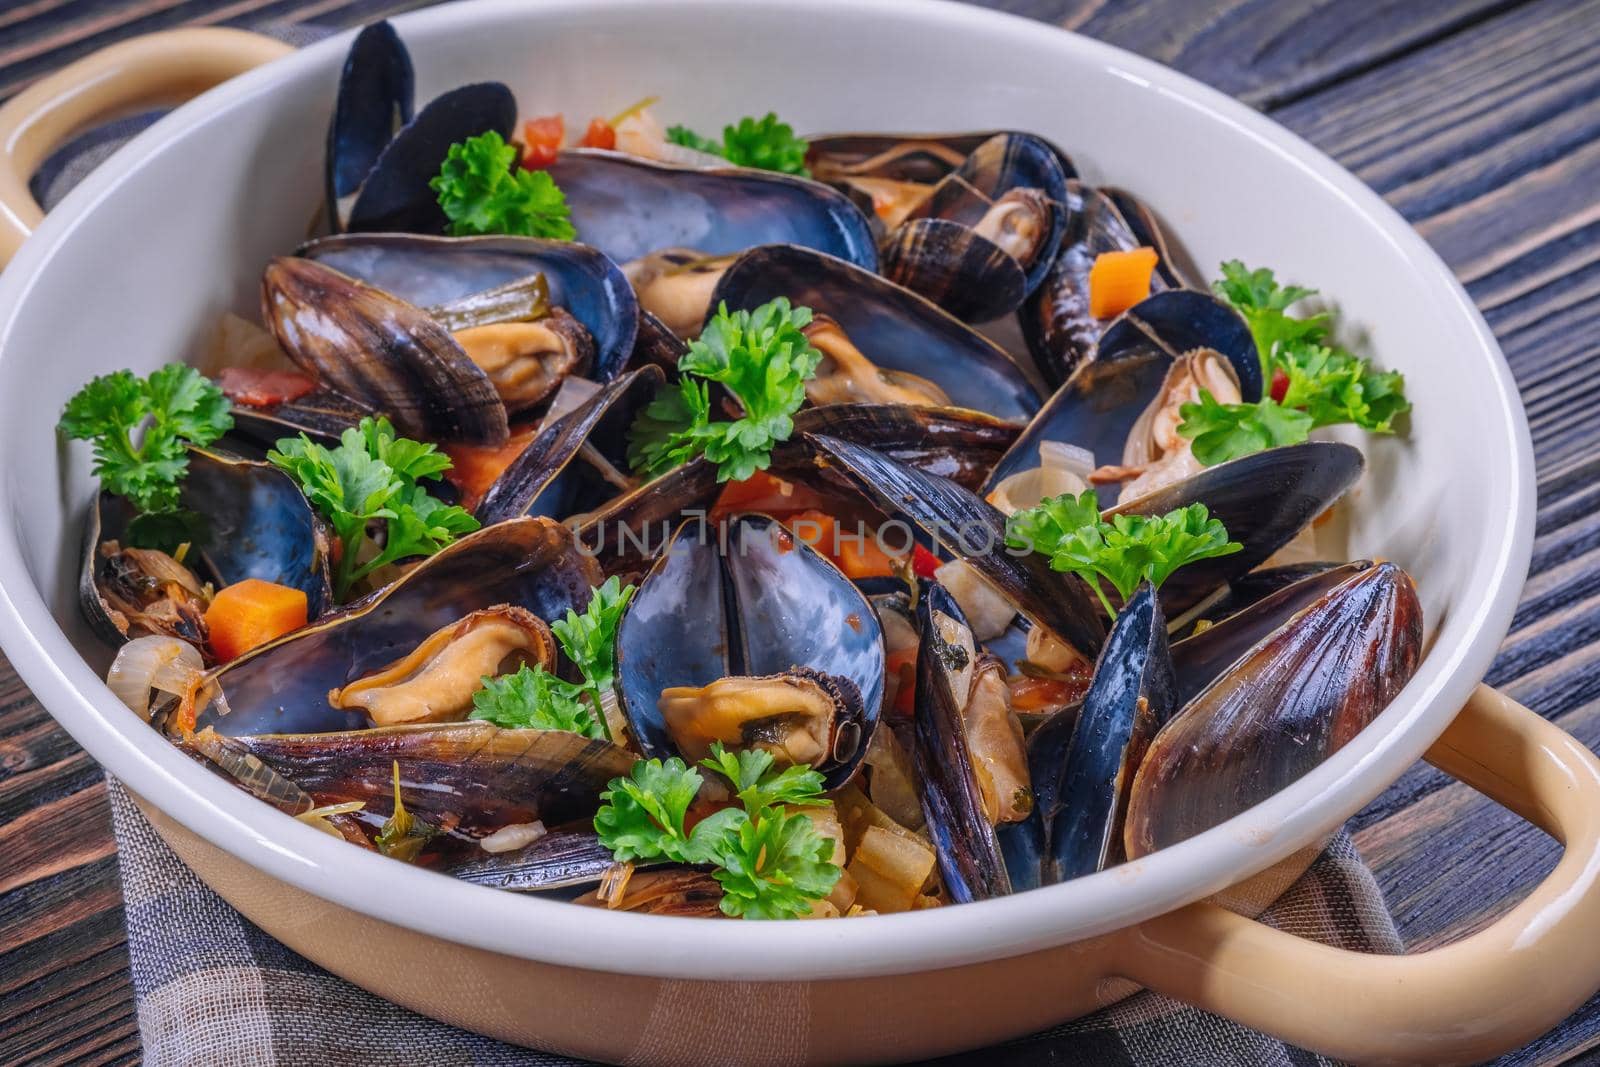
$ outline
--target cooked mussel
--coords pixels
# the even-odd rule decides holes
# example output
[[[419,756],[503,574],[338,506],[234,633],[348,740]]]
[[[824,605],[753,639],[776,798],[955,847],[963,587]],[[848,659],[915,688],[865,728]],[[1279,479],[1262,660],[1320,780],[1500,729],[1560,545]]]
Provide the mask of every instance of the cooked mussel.
[[[1382,563],[1369,567],[1330,590],[1251,647],[1230,668],[1185,705],[1156,735],[1134,779],[1125,830],[1126,853],[1133,859],[1187,839],[1243,811],[1293,783],[1349,741],[1381,712],[1408,682],[1420,661],[1423,635],[1421,606],[1410,578],[1395,565]]]
[[[878,371],[914,376],[935,386],[952,404],[1011,420],[1027,420],[1038,408],[1040,398],[1019,366],[998,346],[920,296],[856,266],[814,251],[789,245],[772,245],[745,252],[723,275],[713,296],[713,307],[725,302],[731,310],[751,310],[780,295],[831,320],[867,362],[852,365],[871,380]],[[849,395],[870,396],[864,389],[851,388]]]
[[[978,145],[956,170],[941,179],[884,241],[884,275],[923,295],[966,321],[985,322],[1013,312],[1048,272],[1066,227],[1067,178],[1057,154],[1045,141],[1028,134],[1004,132]]]
[[[325,162],[326,201],[332,227],[341,229],[351,206],[375,164],[398,130],[412,120],[414,101],[414,72],[408,51],[388,21],[381,21],[365,27],[354,39],[345,60],[328,134]]]
[[[297,253],[425,310],[449,330],[542,318],[531,305],[508,302],[508,297],[543,296],[545,307],[564,310],[584,328],[592,342],[593,356],[586,374],[602,384],[615,378],[630,359],[638,326],[638,304],[626,277],[605,255],[581,243],[511,236],[451,237],[376,233],[322,238],[302,246]]]
[[[698,334],[710,308],[713,292],[726,269],[738,257],[733,254],[711,256],[689,248],[669,248],[656,251],[622,265],[622,270],[634,288],[640,306],[676,337],[689,338]]]
[[[328,695],[389,666],[433,635],[474,612],[497,605],[514,605],[548,622],[585,607],[600,576],[592,560],[579,552],[568,528],[550,520],[521,517],[469,534],[410,569],[389,585],[347,609],[247,654],[208,676],[225,699],[226,707],[199,708],[199,721],[227,734],[303,733],[357,728],[366,721],[366,712],[335,707]]]
[[[641,584],[617,631],[617,687],[634,739],[645,755],[699,757],[715,739],[737,747],[757,746],[821,770],[830,789],[845,784],[859,766],[878,721],[884,681],[884,655],[877,617],[861,592],[823,557],[766,516],[743,514],[719,529],[693,519],[682,526]]]
[[[165,634],[203,643],[205,599],[200,588],[206,582],[218,587],[253,578],[299,589],[306,594],[308,618],[314,619],[332,604],[328,573],[329,535],[292,478],[269,464],[242,459],[213,449],[191,448],[179,504],[191,517],[182,534],[191,547],[181,564],[165,553],[137,548],[137,518],[125,500],[101,491],[91,505],[85,535],[85,553],[80,574],[80,599],[85,615],[100,635],[113,644],[143,633]]]
[[[327,701],[334,708],[365,713],[377,726],[458,721],[467,717],[483,678],[514,672],[524,664],[553,668],[555,664],[555,642],[547,624],[524,608],[503,604],[475,611],[433,633],[406,654],[386,666],[328,693]]]
[[[688,248],[709,256],[737,253],[761,244],[791,243],[839,257],[871,271],[877,268],[877,255],[868,221],[854,204],[826,185],[787,175],[738,167],[712,168],[677,167],[605,150],[565,149],[547,170],[563,191],[580,239],[621,264],[663,249]]]
[[[484,370],[471,361],[449,331],[417,307],[310,259],[280,257],[270,262],[262,281],[263,315],[283,350],[306,372],[361,405],[387,414],[403,435],[430,440],[493,445],[503,443],[508,434],[506,407]]]
[[[1177,683],[1167,641],[1166,622],[1152,587],[1146,582],[1126,601],[1095,665],[1094,677],[1077,715],[1048,718],[1029,738],[1029,766],[1035,790],[1037,815],[1019,834],[1041,844],[1039,884],[1050,884],[1085,875],[1122,861],[1123,825],[1134,776],[1153,737],[1174,712]],[[1019,856],[1024,850],[1007,850]]]
[[[293,781],[320,802],[347,801],[384,802],[392,796],[394,767],[398,764],[401,793],[408,811],[433,825],[479,836],[507,824],[540,820],[554,823],[591,816],[611,778],[629,774],[635,757],[622,747],[569,732],[503,728],[477,721],[455,723],[407,725],[325,733],[237,735],[218,738],[222,746],[253,756]]]

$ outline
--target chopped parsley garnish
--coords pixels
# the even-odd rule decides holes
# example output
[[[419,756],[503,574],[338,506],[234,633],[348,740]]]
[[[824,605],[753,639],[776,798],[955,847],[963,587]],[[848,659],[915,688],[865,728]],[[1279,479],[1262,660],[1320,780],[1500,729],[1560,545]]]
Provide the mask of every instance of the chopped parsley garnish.
[[[541,665],[530,667],[525,663],[513,674],[482,678],[482,687],[473,697],[474,710],[470,714],[470,719],[487,721],[504,728],[566,731],[597,739],[606,739],[606,732],[594,714],[581,698],[583,688],[551,674]]]
[[[781,296],[751,311],[729,312],[724,304],[678,362],[681,375],[676,387],[665,388],[637,418],[630,432],[628,459],[633,468],[654,477],[701,455],[718,465],[718,481],[742,480],[769,466],[771,449],[793,433],[792,415],[805,401],[805,382],[813,376],[822,357],[801,331],[813,318],[809,308],[792,306]],[[711,382],[722,384],[739,403],[743,416],[733,421],[712,421]]]
[[[491,130],[450,147],[439,174],[429,182],[449,223],[452,236],[504,234],[563,240],[575,240],[576,233],[564,195],[546,170],[531,171],[515,166],[518,154],[516,147],[506,143],[498,132]]]
[[[334,577],[334,594],[342,602],[359,582],[382,566],[410,557],[432,555],[466,533],[477,529],[479,524],[465,509],[441,502],[418,483],[425,479],[436,479],[452,462],[432,445],[397,436],[387,418],[363,418],[358,427],[345,429],[339,446],[331,450],[304,435],[279,440],[266,459],[295,478],[312,505],[329,521],[341,545]],[[382,545],[370,535],[371,523],[384,522]]]
[[[1053,570],[1079,575],[1092,587],[1110,617],[1117,616],[1101,582],[1108,582],[1125,601],[1144,579],[1157,588],[1178,569],[1197,560],[1233,554],[1243,546],[1230,540],[1226,528],[1199,502],[1158,517],[1119,514],[1106,521],[1100,517],[1096,493],[1091,489],[1078,496],[1064,493],[1007,518],[1007,545],[1046,555]]]
[[[773,756],[759,751],[731,753],[718,742],[700,766],[726,777],[741,806],[721,809],[687,828],[687,814],[704,781],[700,771],[675,758],[637,761],[629,776],[613,779],[593,822],[600,839],[620,863],[654,858],[712,867],[724,894],[720,907],[729,916],[749,918],[791,918],[811,912],[811,902],[829,895],[842,870],[831,862],[836,842],[817,831],[808,815],[788,812],[783,805],[823,805],[821,775],[808,768],[789,767],[773,774]]]
[[[188,469],[187,445],[207,446],[233,427],[228,401],[217,385],[186,364],[170,363],[142,378],[125,369],[92,379],[69,400],[57,425],[68,438],[92,442],[95,472],[106,490],[129,501],[141,512],[128,532],[131,539],[147,547],[172,547],[192,534],[193,516],[179,507],[180,487]]]
[[[679,124],[667,129],[667,138],[672,143],[722,157],[736,165],[802,176],[810,176],[805,164],[807,141],[796,136],[791,126],[779,120],[773,111],[760,118],[747,116],[724,128],[722,142],[706,138]]]
[[[1194,441],[1193,453],[1200,462],[1209,466],[1261,450],[1305,441],[1313,428],[1351,423],[1374,433],[1392,433],[1394,420],[1412,407],[1404,395],[1403,375],[1375,370],[1368,361],[1331,341],[1327,313],[1295,317],[1287,309],[1316,290],[1279,284],[1270,269],[1250,270],[1237,260],[1222,263],[1222,276],[1213,289],[1245,318],[1256,344],[1269,394],[1256,403],[1222,404],[1203,391],[1198,402],[1182,405],[1179,432]]]

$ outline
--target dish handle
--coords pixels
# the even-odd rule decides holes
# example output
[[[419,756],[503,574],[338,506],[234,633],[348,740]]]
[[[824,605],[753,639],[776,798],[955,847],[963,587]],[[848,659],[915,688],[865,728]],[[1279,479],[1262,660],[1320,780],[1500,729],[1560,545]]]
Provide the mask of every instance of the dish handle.
[[[1367,1063],[1473,1063],[1521,1045],[1554,1027],[1600,987],[1600,759],[1578,740],[1511,699],[1481,684],[1457,717],[1424,758],[1553,835],[1566,849],[1556,868],[1529,896],[1492,925],[1453,944],[1406,956],[1369,955],[1310,942],[1202,901],[1127,930],[1118,971],[1139,984],[1336,1058]]]
[[[36,81],[0,107],[0,266],[7,262],[44,216],[29,189],[29,178],[53,150],[75,134],[104,121],[185,101],[231,78],[293,51],[292,47],[273,38],[236,29],[206,27],[180,29],[130,38],[92,53]]]

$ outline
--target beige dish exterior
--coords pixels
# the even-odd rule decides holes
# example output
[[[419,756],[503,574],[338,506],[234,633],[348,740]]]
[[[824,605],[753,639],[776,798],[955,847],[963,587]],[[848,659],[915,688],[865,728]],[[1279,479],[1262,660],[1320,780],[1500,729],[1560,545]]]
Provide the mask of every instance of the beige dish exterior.
[[[1493,926],[1455,945],[1408,957],[1371,957],[1306,942],[1240,915],[1255,913],[1303,871],[1315,851],[1309,847],[1220,895],[1118,931],[1040,952],[941,970],[810,982],[722,982],[654,978],[564,967],[450,942],[376,919],[275,880],[198,836],[150,804],[140,804],[165,839],[202,878],[253,921],[307,957],[384,997],[438,1018],[510,1041],[627,1064],[825,1064],[916,1059],[1014,1037],[1091,1011],[1143,985],[1336,1057],[1364,1062],[1470,1062],[1513,1047],[1550,1028],[1600,986],[1600,761],[1567,734],[1494,691],[1481,687],[1427,754],[1430,761],[1548,831],[1567,846],[1560,864],[1537,890]],[[229,29],[174,31],[118,44],[40,81],[0,110],[0,258],[8,257],[42,216],[27,194],[27,177],[55,144],[98,118],[188,96],[288,51],[280,43]]]
[[[264,876],[144,803],[140,806],[183,861],[248,918],[298,952],[376,994],[438,1019],[505,1040],[603,1061],[634,1065],[723,1064],[787,1067],[915,1060],[1013,1038],[1091,1012],[1145,986],[1341,1059],[1364,1063],[1473,1063],[1540,1035],[1586,1000],[1600,980],[1600,784],[1600,761],[1569,735],[1485,686],[1428,753],[1429,761],[1535,823],[1566,844],[1565,856],[1544,883],[1499,922],[1457,944],[1405,957],[1370,956],[1304,941],[1211,902],[1201,902],[1120,932],[1028,955],[938,971],[812,983],[721,983],[628,976],[551,965],[463,946],[383,923]],[[1230,890],[1233,906],[1258,909],[1306,867],[1310,850]]]

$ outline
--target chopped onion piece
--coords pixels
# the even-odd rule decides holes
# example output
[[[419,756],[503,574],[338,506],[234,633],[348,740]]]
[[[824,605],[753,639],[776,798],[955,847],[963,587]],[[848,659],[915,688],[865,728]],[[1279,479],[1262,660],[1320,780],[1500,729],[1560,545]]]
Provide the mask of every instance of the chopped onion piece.
[[[979,642],[990,640],[1005,632],[1017,611],[1007,600],[981,579],[968,564],[959,559],[944,564],[935,571],[935,579],[948,590],[960,606],[972,631],[973,638]]]
[[[478,844],[485,852],[498,853],[511,851],[525,847],[546,835],[547,831],[541,820],[528,823],[507,825],[481,839]]]
[[[175,637],[151,635],[134,639],[121,648],[107,673],[106,682],[118,699],[147,722],[150,716],[150,694],[152,689],[181,697],[194,677],[203,672],[205,663],[196,647]]]
[[[1093,451],[1064,442],[1054,441],[1044,441],[1038,446],[1042,467],[1063,470],[1077,475],[1084,480],[1097,467]]]

